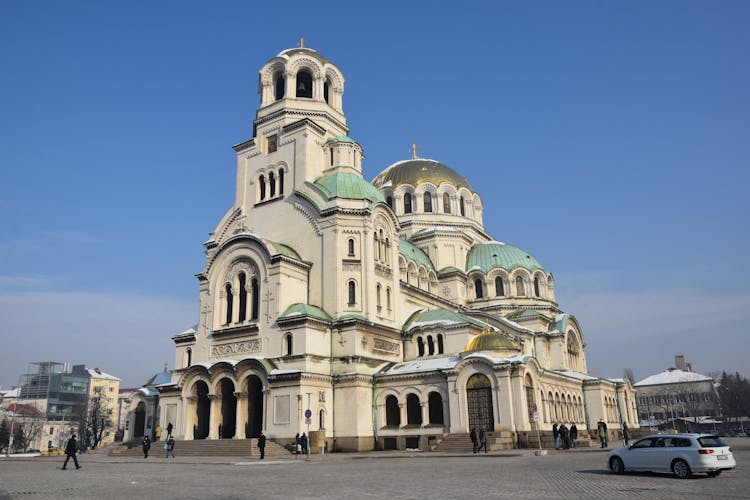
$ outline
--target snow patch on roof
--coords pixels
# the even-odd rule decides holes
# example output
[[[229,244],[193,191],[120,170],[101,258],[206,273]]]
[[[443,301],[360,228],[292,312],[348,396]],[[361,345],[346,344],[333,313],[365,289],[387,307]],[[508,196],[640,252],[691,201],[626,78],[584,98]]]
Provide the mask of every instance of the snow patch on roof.
[[[437,319],[439,320],[421,321],[416,321],[410,324],[410,328],[427,326],[431,325],[440,324],[446,325],[461,324],[457,321],[446,319]]]
[[[689,382],[711,381],[712,379],[707,376],[692,372],[688,372],[677,369],[669,369],[662,372],[648,377],[633,385],[636,387],[643,386],[680,383]]]
[[[86,370],[92,378],[97,379],[115,380],[119,381],[120,379],[112,375],[99,371],[96,369],[87,368]]]
[[[592,376],[584,373],[567,370],[557,370],[556,372],[563,375],[580,380],[597,380],[597,377]]]
[[[449,357],[430,358],[398,363],[381,374],[384,375],[395,375],[407,373],[427,372],[432,371],[450,369],[454,367],[460,360],[460,356],[447,356]]]

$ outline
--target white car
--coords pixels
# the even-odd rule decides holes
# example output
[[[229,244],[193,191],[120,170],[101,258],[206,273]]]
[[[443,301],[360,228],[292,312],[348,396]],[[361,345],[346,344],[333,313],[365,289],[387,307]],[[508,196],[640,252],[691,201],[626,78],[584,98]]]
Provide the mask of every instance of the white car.
[[[706,473],[712,477],[718,476],[722,471],[736,468],[736,463],[730,448],[719,436],[707,434],[658,434],[648,436],[638,440],[628,447],[616,450],[608,454],[608,466],[611,471],[617,474],[621,474],[628,470],[663,472],[671,472],[680,479],[688,478],[694,473]]]

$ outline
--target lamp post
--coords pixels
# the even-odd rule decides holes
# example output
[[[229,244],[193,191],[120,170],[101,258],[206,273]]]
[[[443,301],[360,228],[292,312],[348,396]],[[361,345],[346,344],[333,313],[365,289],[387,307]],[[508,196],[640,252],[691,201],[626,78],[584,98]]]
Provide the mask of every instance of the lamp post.
[[[310,433],[311,415],[312,415],[310,407],[311,405],[311,393],[307,391],[308,402],[307,409],[305,413],[307,428],[307,457],[309,461],[311,454],[311,444],[312,446]]]

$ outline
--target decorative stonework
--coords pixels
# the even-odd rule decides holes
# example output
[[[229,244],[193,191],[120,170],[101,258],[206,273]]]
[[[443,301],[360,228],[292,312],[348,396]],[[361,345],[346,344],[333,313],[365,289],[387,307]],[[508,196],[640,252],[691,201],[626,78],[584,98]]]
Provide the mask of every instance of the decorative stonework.
[[[262,348],[262,344],[261,339],[254,339],[246,341],[217,345],[212,346],[210,352],[211,357],[219,357],[228,355],[249,353],[260,352]]]
[[[373,347],[373,351],[377,351],[384,352],[390,354],[400,354],[400,344],[383,339],[378,338],[374,338]]]

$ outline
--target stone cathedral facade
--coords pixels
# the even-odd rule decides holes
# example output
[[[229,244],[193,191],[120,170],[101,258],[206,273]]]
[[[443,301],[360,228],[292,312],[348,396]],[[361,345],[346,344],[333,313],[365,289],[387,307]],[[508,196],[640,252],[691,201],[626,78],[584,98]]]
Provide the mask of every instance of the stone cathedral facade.
[[[262,432],[283,444],[309,428],[323,436],[330,451],[423,447],[448,434],[469,432],[472,426],[512,436],[511,445],[521,445],[537,431],[549,431],[554,421],[577,422],[580,431],[594,428],[601,417],[615,428],[622,422],[638,427],[633,388],[626,380],[597,378],[587,374],[584,332],[575,317],[557,306],[553,274],[521,248],[494,240],[483,228],[483,199],[463,175],[438,161],[413,157],[390,165],[370,183],[362,175],[363,147],[350,137],[343,104],[345,78],[337,66],[312,49],[302,47],[284,50],[259,69],[259,103],[251,139],[236,145],[236,192],[234,201],[205,243],[206,267],[198,274],[200,305],[198,326],[174,337],[176,356],[170,382],[160,385],[159,422],[173,422],[177,439],[251,438]]]

